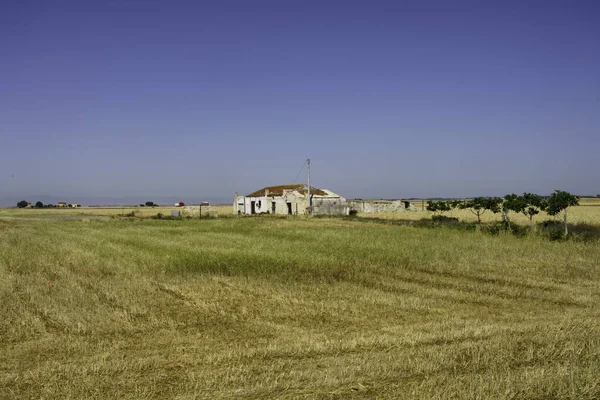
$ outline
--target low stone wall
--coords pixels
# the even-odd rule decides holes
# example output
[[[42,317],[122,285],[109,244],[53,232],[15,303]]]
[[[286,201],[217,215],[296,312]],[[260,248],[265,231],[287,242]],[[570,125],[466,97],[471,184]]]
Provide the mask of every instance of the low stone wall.
[[[314,199],[313,197],[312,212],[313,215],[349,215],[351,207],[344,201],[339,199]]]
[[[358,212],[369,213],[387,213],[400,212],[415,211],[418,209],[413,204],[408,201],[402,200],[385,201],[367,200],[348,200],[347,205]]]
[[[200,207],[196,205],[197,206],[190,206],[178,207],[182,214],[182,216],[198,217],[200,212]],[[218,217],[217,211],[210,206],[202,206],[202,217]]]

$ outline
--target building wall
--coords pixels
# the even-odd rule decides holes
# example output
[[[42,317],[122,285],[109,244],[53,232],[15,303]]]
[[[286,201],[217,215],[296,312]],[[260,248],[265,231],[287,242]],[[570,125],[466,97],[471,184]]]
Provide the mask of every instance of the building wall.
[[[239,208],[242,214],[251,214],[252,208],[252,202],[254,202],[254,213],[259,214],[268,212],[268,200],[264,197],[238,197]]]
[[[290,195],[286,196],[281,196],[269,197],[268,202],[269,212],[273,214],[282,215],[289,215],[288,207],[287,202],[291,203],[291,211],[292,215],[300,215],[304,213],[305,206],[302,201],[302,200],[295,196]]]
[[[306,215],[308,206],[306,197],[298,192],[294,191],[288,191],[282,196],[272,196],[252,197],[238,196],[233,205],[233,214],[252,214],[252,201],[255,205],[255,214],[267,213],[271,214],[284,215],[290,214],[288,204],[291,204],[291,215]],[[313,210],[313,215],[348,215],[350,210],[344,198],[338,197],[329,197],[313,196],[312,202]]]
[[[238,196],[233,205],[233,210],[234,214],[252,214],[252,201],[255,205],[255,214],[268,214],[288,215],[289,213],[288,202],[291,206],[291,215],[302,215],[306,213],[307,206],[305,197],[302,195],[298,195],[296,191],[285,192],[283,196],[270,196],[252,197]]]
[[[354,210],[365,213],[379,213],[402,212],[413,211],[417,210],[414,204],[405,200],[384,201],[370,200],[347,200],[341,197],[329,197],[313,196],[312,201],[312,211],[313,215],[348,215],[350,210]],[[252,208],[252,201],[255,205],[255,214],[267,214],[288,215],[288,203],[290,203],[292,208],[292,215],[306,215],[308,206],[306,197],[297,191],[286,191],[283,196],[269,196],[253,197],[237,196],[233,206],[233,214],[246,214],[250,215]]]
[[[314,196],[312,200],[313,215],[349,215],[350,211],[350,208],[344,198],[336,197],[331,198],[323,197],[318,197]]]
[[[416,207],[408,201],[401,200],[387,201],[359,200],[348,200],[346,204],[353,209],[359,212],[370,213],[381,213],[398,212],[415,211]],[[408,203],[408,209],[406,206]]]

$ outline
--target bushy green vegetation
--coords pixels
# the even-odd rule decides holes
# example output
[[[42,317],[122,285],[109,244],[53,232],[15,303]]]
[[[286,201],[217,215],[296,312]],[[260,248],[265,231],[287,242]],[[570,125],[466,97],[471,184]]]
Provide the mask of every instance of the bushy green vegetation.
[[[436,222],[455,222],[459,219],[455,217],[449,217],[443,214],[455,209],[468,210],[476,217],[477,223],[481,226],[483,215],[488,211],[493,214],[502,213],[503,224],[507,231],[522,231],[519,227],[511,226],[510,212],[521,214],[528,218],[530,231],[534,231],[533,218],[542,211],[546,212],[548,216],[554,217],[563,212],[564,234],[561,238],[568,238],[568,230],[567,211],[569,207],[579,206],[579,198],[565,191],[557,190],[546,198],[530,193],[524,193],[523,195],[509,194],[503,198],[493,197],[476,197],[470,200],[429,201],[426,210],[433,213],[432,220]],[[549,221],[544,221],[541,225],[545,228],[549,226]],[[549,236],[554,237],[555,229],[551,229]]]
[[[246,218],[175,220],[20,219],[0,217],[0,392],[8,398],[182,398],[311,398],[318,399],[375,398],[537,398],[599,398],[600,392],[600,311],[597,306],[600,286],[600,247],[597,242],[553,242],[538,236],[486,235],[480,231],[448,228],[429,229],[365,219]]]

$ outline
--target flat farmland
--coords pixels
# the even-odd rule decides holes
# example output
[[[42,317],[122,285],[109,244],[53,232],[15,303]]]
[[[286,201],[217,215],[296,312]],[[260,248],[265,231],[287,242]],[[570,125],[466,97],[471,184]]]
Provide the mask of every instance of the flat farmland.
[[[33,208],[10,208],[0,209],[0,218],[20,217],[21,218],[36,218],[69,217],[95,217],[100,216],[115,217],[124,216],[133,213],[135,217],[148,218],[155,216],[160,213],[165,216],[169,216],[173,210],[183,211],[183,208],[171,206],[141,207],[135,206],[108,206],[104,207],[91,207],[69,208],[43,208],[39,209]],[[233,212],[232,205],[214,205],[209,208],[222,216],[230,216]],[[204,206],[203,215],[207,209]]]
[[[536,399],[559,398],[595,399],[600,397],[600,249],[599,241],[553,241],[538,235],[487,234],[477,230],[459,230],[448,227],[426,228],[370,218],[291,218],[263,217],[166,220],[109,218],[130,212],[81,208],[72,210],[0,210],[0,397],[23,399],[81,398],[94,399],[236,399],[399,399]],[[569,216],[593,225],[599,222],[590,212],[600,208],[580,206],[569,209]],[[428,213],[416,212],[401,215],[426,217]],[[156,209],[146,209],[148,216],[160,212]]]

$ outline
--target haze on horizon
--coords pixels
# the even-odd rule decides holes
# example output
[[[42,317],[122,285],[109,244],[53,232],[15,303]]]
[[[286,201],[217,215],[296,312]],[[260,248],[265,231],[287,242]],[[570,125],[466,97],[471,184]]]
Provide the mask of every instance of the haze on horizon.
[[[600,3],[596,1],[352,1],[308,2],[242,1],[210,2],[129,0],[100,2],[15,2],[4,4],[0,19],[0,196],[135,197],[231,198],[235,192],[246,193],[265,186],[293,182],[306,158],[312,158],[312,183],[350,198],[455,197],[530,192],[546,194],[558,188],[580,194],[600,194],[598,167],[600,163]]]

